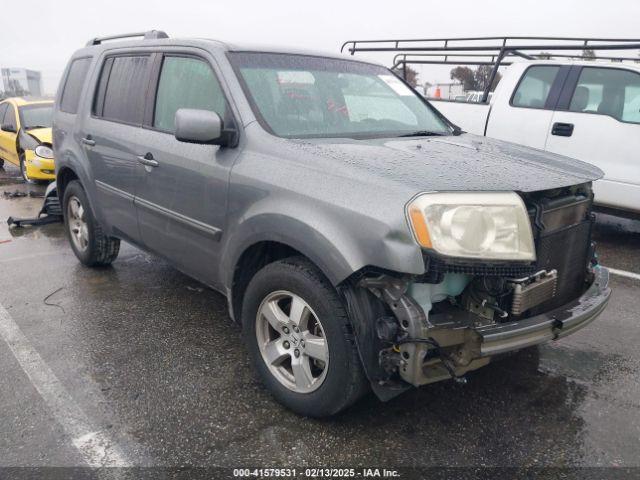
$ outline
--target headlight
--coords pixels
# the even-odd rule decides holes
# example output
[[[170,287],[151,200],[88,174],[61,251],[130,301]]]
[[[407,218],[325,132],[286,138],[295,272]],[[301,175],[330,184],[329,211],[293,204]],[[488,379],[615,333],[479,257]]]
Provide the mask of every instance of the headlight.
[[[407,207],[408,219],[416,239],[421,246],[447,256],[487,260],[509,260],[532,261],[536,259],[531,226],[523,200],[515,193],[496,193],[488,192],[476,193],[428,193],[420,195],[411,201]]]
[[[54,158],[52,149],[49,147],[42,145],[40,145],[35,148],[35,154],[40,157],[43,158],[52,159]]]

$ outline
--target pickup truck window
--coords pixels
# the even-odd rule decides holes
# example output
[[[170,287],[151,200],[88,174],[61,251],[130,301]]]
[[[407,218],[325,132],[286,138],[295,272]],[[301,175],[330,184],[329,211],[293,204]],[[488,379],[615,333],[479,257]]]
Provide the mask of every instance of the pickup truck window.
[[[582,70],[569,107],[569,111],[607,115],[624,122],[640,123],[640,74],[628,70],[609,68],[586,67]]]
[[[530,67],[526,70],[517,87],[512,98],[511,106],[530,108],[544,108],[550,91],[554,81],[560,69],[560,66],[542,65]]]
[[[221,118],[225,118],[226,103],[219,83],[209,65],[204,61],[187,57],[168,57],[164,58],[157,91],[153,125],[160,130],[171,132],[175,132],[175,113],[180,108],[195,108],[213,111],[219,114]]]
[[[422,132],[429,134],[447,135],[452,132],[448,125],[419,96],[386,68],[359,62],[310,56],[260,53],[235,53],[229,55],[256,115],[264,128],[276,135],[288,138],[320,138],[343,137],[359,138],[394,137]]]

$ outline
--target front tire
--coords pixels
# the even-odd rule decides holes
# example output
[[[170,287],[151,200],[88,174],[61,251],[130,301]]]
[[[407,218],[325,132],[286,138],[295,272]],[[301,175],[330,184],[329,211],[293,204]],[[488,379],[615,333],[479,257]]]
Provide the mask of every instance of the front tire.
[[[25,154],[24,153],[20,153],[19,158],[19,162],[20,172],[22,177],[26,184],[27,183],[33,183],[31,179],[28,176],[26,162]]]
[[[252,361],[262,381],[277,400],[298,414],[313,417],[321,417],[335,414],[351,405],[368,390],[368,384],[361,365],[354,337],[346,311],[336,291],[318,269],[302,257],[291,257],[268,265],[258,272],[250,282],[244,295],[242,313],[243,330]]]
[[[64,191],[63,206],[65,230],[72,249],[82,264],[91,267],[108,266],[118,257],[120,243],[119,239],[105,235],[99,223],[92,212],[86,193],[79,181],[74,180],[67,185]]]

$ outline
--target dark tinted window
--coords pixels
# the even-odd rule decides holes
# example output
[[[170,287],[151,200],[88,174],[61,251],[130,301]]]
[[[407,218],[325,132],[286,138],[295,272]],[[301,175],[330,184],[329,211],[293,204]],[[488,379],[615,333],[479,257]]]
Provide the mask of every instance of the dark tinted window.
[[[216,112],[224,120],[226,107],[225,100],[220,86],[213,72],[207,63],[198,59],[181,57],[166,57],[163,62],[156,98],[155,112],[153,125],[158,129],[171,132],[175,130],[174,120],[176,111],[180,108],[190,108],[207,110]]]
[[[3,124],[4,122],[4,116],[6,112],[8,105],[7,103],[3,103],[1,104],[0,105],[0,124]]]
[[[2,122],[3,125],[9,125],[15,129],[17,130],[17,124],[16,120],[15,109],[12,105],[8,105],[8,107],[4,116],[4,120]]]
[[[98,98],[97,103],[102,105],[101,111],[96,108],[96,114],[107,119],[134,124],[141,124],[143,116],[144,102],[146,91],[148,56],[122,56],[113,58],[112,64],[105,62],[98,88],[99,95],[103,92],[104,98],[101,102]],[[105,76],[109,76],[104,87]]]
[[[86,78],[91,59],[89,58],[81,58],[73,61],[69,70],[62,94],[60,104],[60,110],[64,112],[76,114],[83,86]]]
[[[560,68],[559,66],[533,66],[528,69],[523,76],[512,99],[512,105],[517,107],[538,108],[544,108],[548,96],[553,83]]]
[[[631,71],[620,69],[587,67],[583,68],[568,110],[576,112],[595,113],[609,116],[627,122],[640,123],[640,75]]]

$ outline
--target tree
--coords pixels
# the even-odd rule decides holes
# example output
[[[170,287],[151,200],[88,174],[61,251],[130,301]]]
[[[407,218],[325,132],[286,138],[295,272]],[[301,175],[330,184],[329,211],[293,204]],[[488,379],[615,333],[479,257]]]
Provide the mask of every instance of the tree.
[[[410,84],[413,88],[416,88],[418,84],[418,72],[410,67],[408,66],[403,67],[406,68],[405,75],[406,73],[405,81]]]
[[[450,79],[460,81],[463,85],[463,90],[468,91],[477,90],[476,78],[473,70],[467,67],[459,66],[451,70],[450,75]]]
[[[588,60],[594,60],[596,57],[595,51],[593,49],[589,49],[585,48],[583,51],[582,56],[583,59]]]
[[[493,66],[489,65],[480,65],[474,73],[474,77],[476,85],[476,90],[484,90],[487,86],[490,80]],[[490,91],[494,91],[502,76],[500,73],[497,73],[495,77],[491,86]]]

